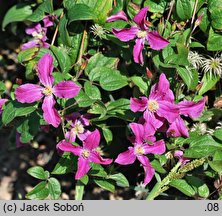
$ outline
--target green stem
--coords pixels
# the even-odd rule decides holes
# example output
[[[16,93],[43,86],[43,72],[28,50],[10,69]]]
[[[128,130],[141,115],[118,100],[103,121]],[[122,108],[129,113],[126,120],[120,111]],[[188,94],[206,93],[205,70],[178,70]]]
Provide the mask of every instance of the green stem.
[[[83,184],[79,181],[78,180],[75,188],[75,200],[82,200],[83,199],[84,189],[84,184]]]

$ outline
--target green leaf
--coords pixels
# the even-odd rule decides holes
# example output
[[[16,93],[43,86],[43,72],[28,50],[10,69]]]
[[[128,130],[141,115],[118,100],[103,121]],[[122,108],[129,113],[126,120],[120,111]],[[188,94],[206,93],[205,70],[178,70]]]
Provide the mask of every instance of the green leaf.
[[[198,93],[200,95],[202,95],[208,91],[213,88],[220,79],[220,77],[218,76],[210,75],[210,73],[205,73],[201,81],[202,85]]]
[[[184,156],[190,158],[197,158],[206,157],[212,155],[217,151],[222,150],[222,144],[219,143],[215,141],[212,137],[208,135],[203,135],[205,136],[200,136],[191,141],[190,146],[189,148],[185,150],[185,152]]]
[[[111,111],[122,110],[129,110],[130,108],[130,101],[129,99],[121,98],[122,99],[117,99],[119,100],[109,102],[108,107],[107,105],[107,110],[111,112]]]
[[[96,164],[94,163],[92,164],[91,165],[91,171],[90,169],[89,173],[91,176],[95,176],[105,178],[107,177],[107,174],[104,169],[100,164]]]
[[[176,0],[176,11],[177,15],[181,20],[186,21],[186,20],[191,18],[192,16],[192,8],[190,2],[190,0]]]
[[[222,128],[215,130],[213,134],[213,136],[220,140],[221,142],[222,140]]]
[[[110,144],[113,139],[113,135],[111,130],[107,128],[102,128],[103,135],[108,145],[109,144]]]
[[[43,182],[41,182],[34,187],[29,193],[27,193],[26,197],[27,199],[38,200],[42,200],[48,197],[49,193],[49,189],[45,186],[47,186],[45,181]]]
[[[5,83],[2,81],[0,81],[0,95],[2,95],[6,89]]]
[[[222,14],[221,16],[222,12],[222,0],[209,0],[208,3],[208,7],[210,14],[211,20],[211,24],[214,29],[222,30]]]
[[[88,175],[84,175],[79,181],[81,181],[81,183],[84,183],[82,184],[87,185],[89,181],[89,179]]]
[[[212,169],[220,174],[222,173],[222,160],[215,160],[213,161],[208,161],[208,163]]]
[[[139,76],[135,76],[131,77],[132,82],[137,86],[138,86],[141,93],[147,95],[147,93],[149,85],[148,81],[143,78]]]
[[[68,55],[66,51],[65,51],[61,48],[59,48],[55,46],[50,46],[50,48],[56,57],[57,60],[61,69],[61,72],[64,73],[68,73],[70,71],[71,67],[71,61],[69,56]]]
[[[210,51],[220,51],[222,46],[222,33],[220,32],[214,32],[213,28],[210,28],[209,35],[207,43],[207,50]]]
[[[27,173],[33,177],[38,179],[45,180],[47,179],[47,175],[46,177],[45,172],[43,168],[39,166],[34,166],[36,167],[32,167],[27,170]]]
[[[82,200],[84,192],[84,188],[85,188],[84,184],[79,180],[78,179],[75,189],[75,200]]]
[[[198,16],[201,16],[202,14],[202,19],[199,26],[200,28],[203,32],[207,32],[210,26],[210,18],[208,14],[208,8],[206,7],[203,8],[202,7],[198,13]]]
[[[96,15],[94,11],[88,6],[84,4],[77,4],[75,5],[71,8],[68,10],[68,16],[69,22],[80,20],[92,20],[96,19]]]
[[[176,69],[180,76],[183,80],[187,86],[189,90],[195,90],[196,87],[198,83],[198,72],[194,69],[190,69],[187,67],[177,67]]]
[[[97,101],[92,105],[90,110],[88,110],[89,113],[94,114],[98,114],[100,115],[99,119],[103,118],[106,114],[107,112],[106,106],[102,103],[104,102],[98,101]]]
[[[185,181],[187,180],[181,179],[174,179],[176,180],[172,180],[169,185],[177,189],[186,195],[190,197],[194,196],[195,194],[195,190]]]
[[[118,174],[109,175],[109,179],[115,180],[117,185],[121,187],[129,187],[129,183],[126,177],[121,173],[116,173]]]
[[[159,173],[164,174],[166,173],[166,170],[163,168],[158,160],[155,160],[151,161],[151,164],[154,169]]]
[[[5,28],[9,23],[22,21],[26,20],[26,18],[32,14],[32,10],[30,5],[22,3],[18,3],[20,4],[15,5],[9,9],[4,17],[2,24],[2,30],[6,29]]]
[[[104,189],[109,191],[113,193],[115,192],[115,187],[112,181],[108,180],[94,179],[94,182],[99,186]]]
[[[91,85],[93,84],[89,81],[86,81],[84,84],[84,89],[86,94],[90,99],[95,100],[101,100],[101,94],[99,89],[95,85]]]
[[[150,12],[155,13],[164,13],[165,9],[167,5],[167,0],[147,0],[144,2],[144,6],[148,6],[150,7],[149,10]]]
[[[107,91],[112,91],[117,90],[127,85],[128,85],[128,80],[126,76],[122,75],[121,75],[120,71],[108,68],[104,68],[104,72],[105,73],[101,74],[100,80],[100,84],[103,89]]]
[[[94,100],[92,100],[88,95],[87,96],[83,90],[80,90],[78,94],[75,98],[75,99],[77,102],[80,108],[81,107],[87,107],[91,105],[96,101]]]
[[[34,58],[37,54],[39,50],[39,48],[35,47],[31,48],[30,48],[23,50],[20,52],[19,53],[17,57],[18,61],[21,63],[28,61],[29,61]]]
[[[55,200],[59,199],[59,198],[61,194],[61,186],[59,181],[55,178],[52,177],[48,179],[48,184],[49,194],[53,200]]]

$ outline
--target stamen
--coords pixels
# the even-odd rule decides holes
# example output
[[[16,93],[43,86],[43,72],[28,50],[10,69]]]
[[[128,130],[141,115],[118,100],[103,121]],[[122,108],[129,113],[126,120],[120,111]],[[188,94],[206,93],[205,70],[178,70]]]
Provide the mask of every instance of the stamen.
[[[44,91],[43,89],[43,93],[45,96],[49,96],[53,94],[53,91],[51,87],[49,86],[45,86]]]
[[[76,134],[82,134],[84,132],[84,128],[82,124],[79,122],[78,123],[77,122],[73,128],[72,127],[72,132]]]
[[[87,158],[91,155],[90,154],[89,150],[85,149],[83,149],[82,154],[81,152],[82,157]]]
[[[153,100],[151,100],[148,102],[148,106],[147,107],[150,112],[154,112],[159,109],[159,105],[157,101]]]
[[[140,32],[136,32],[138,33],[136,34],[138,38],[142,38],[146,37],[147,33],[146,31],[138,31]]]
[[[138,155],[143,155],[145,152],[142,146],[136,146],[135,149],[135,153]]]

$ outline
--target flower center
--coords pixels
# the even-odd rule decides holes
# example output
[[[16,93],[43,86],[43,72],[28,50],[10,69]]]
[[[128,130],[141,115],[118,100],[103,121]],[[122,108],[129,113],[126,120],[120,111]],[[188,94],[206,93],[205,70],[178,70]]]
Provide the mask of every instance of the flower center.
[[[135,150],[136,155],[143,155],[145,152],[142,146],[137,146],[136,145]]]
[[[53,90],[52,89],[50,86],[46,86],[43,91],[43,93],[45,96],[49,96],[53,94]]]
[[[41,33],[35,32],[32,33],[33,37],[34,37],[41,40],[44,36],[44,32],[39,32]]]
[[[136,34],[138,38],[142,38],[146,37],[147,33],[146,31],[138,31],[140,32],[136,32],[138,33]]]
[[[76,134],[82,134],[84,132],[84,128],[82,124],[79,122],[78,123],[77,122],[73,128],[72,127],[72,132]]]
[[[158,111],[159,105],[157,102],[158,101],[152,100],[151,99],[148,103],[148,107],[147,105],[149,111],[151,112],[155,112],[157,109]]]
[[[81,154],[82,157],[87,158],[91,155],[90,154],[89,150],[85,149],[84,148]]]

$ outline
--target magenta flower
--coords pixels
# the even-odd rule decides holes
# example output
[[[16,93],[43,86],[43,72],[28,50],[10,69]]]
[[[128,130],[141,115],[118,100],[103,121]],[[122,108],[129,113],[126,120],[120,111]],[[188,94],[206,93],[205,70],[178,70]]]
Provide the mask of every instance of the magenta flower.
[[[126,165],[134,163],[137,158],[141,163],[144,169],[145,173],[144,184],[148,184],[151,180],[152,179],[155,172],[154,168],[151,165],[148,158],[147,159],[146,154],[163,154],[166,150],[164,141],[162,140],[152,142],[150,138],[148,137],[147,136],[147,129],[144,125],[135,123],[131,123],[130,126],[135,136],[132,143],[134,147],[129,147],[127,151],[124,152],[119,154],[115,162],[122,165]]]
[[[75,112],[70,115],[66,116],[66,119],[69,123],[70,121],[70,131],[66,132],[65,136],[68,141],[71,142],[75,142],[76,136],[82,141],[89,135],[90,131],[86,130],[85,127],[89,125],[89,120],[85,114],[85,116],[80,114],[81,113]]]
[[[183,156],[184,152],[183,154],[183,151],[179,150],[176,150],[174,154],[174,156],[179,158],[179,162],[181,163],[181,166],[183,166],[188,162],[191,160]]]
[[[47,122],[55,127],[58,127],[61,121],[61,119],[57,111],[54,107],[56,102],[54,99],[53,95],[60,98],[72,98],[76,96],[80,90],[80,87],[70,80],[68,81],[62,81],[57,84],[53,86],[54,79],[52,75],[53,69],[53,60],[52,56],[48,53],[44,54],[38,62],[38,75],[39,79],[43,86],[40,86],[36,84],[25,84],[18,87],[15,92],[15,96],[18,101],[22,103],[32,103],[38,101],[43,98],[44,98],[42,106],[43,112],[43,116],[46,122]]]
[[[199,117],[201,115],[205,105],[205,98],[202,99],[196,103],[192,101],[189,101],[185,100],[179,103],[178,104],[180,117],[179,115],[178,117],[175,121],[171,123],[167,131],[167,136],[172,137],[181,137],[179,136],[189,137],[188,129],[184,121],[180,116],[187,116],[185,117],[195,118]]]
[[[4,104],[9,100],[7,99],[0,99],[0,116],[3,112],[3,109],[2,108]]]
[[[90,164],[91,162],[99,164],[107,165],[111,163],[112,163],[112,159],[103,159],[97,151],[97,147],[99,146],[100,140],[100,134],[98,130],[96,128],[96,130],[89,134],[85,140],[83,142],[83,147],[79,146],[75,146],[68,142],[64,140],[63,140],[57,144],[57,148],[65,152],[70,152],[79,157],[78,160],[78,166],[77,171],[75,177],[77,180],[81,178],[85,175],[87,174],[90,169]]]
[[[140,99],[135,98],[131,98],[130,101],[130,109],[134,112],[144,112],[143,116],[146,121],[149,126],[150,124],[150,130],[154,132],[163,125],[165,119],[170,123],[174,122],[178,116],[179,114],[179,109],[175,103],[174,105],[174,97],[173,93],[170,89],[170,85],[163,72],[160,76],[159,81],[158,83],[154,85],[151,89],[150,95],[147,99],[147,97],[140,97]]]
[[[47,28],[53,26],[54,20],[55,20],[55,16],[51,15],[46,15],[48,16],[45,16],[43,20],[44,26],[44,28]]]
[[[136,38],[136,43],[134,46],[133,53],[134,61],[137,63],[142,64],[144,63],[142,53],[142,49],[143,51],[145,41],[147,41],[152,49],[157,50],[159,50],[163,48],[169,44],[167,40],[160,36],[158,32],[156,31],[149,31],[148,25],[148,21],[146,20],[147,14],[149,7],[144,7],[137,13],[133,19],[134,23],[136,24],[135,26],[131,26],[131,28],[118,29],[114,28],[113,30],[113,34],[120,40],[124,42],[126,42],[132,40]],[[111,22],[117,20],[127,20],[126,14],[122,11],[121,11],[114,15],[113,15],[107,19],[107,22]]]

